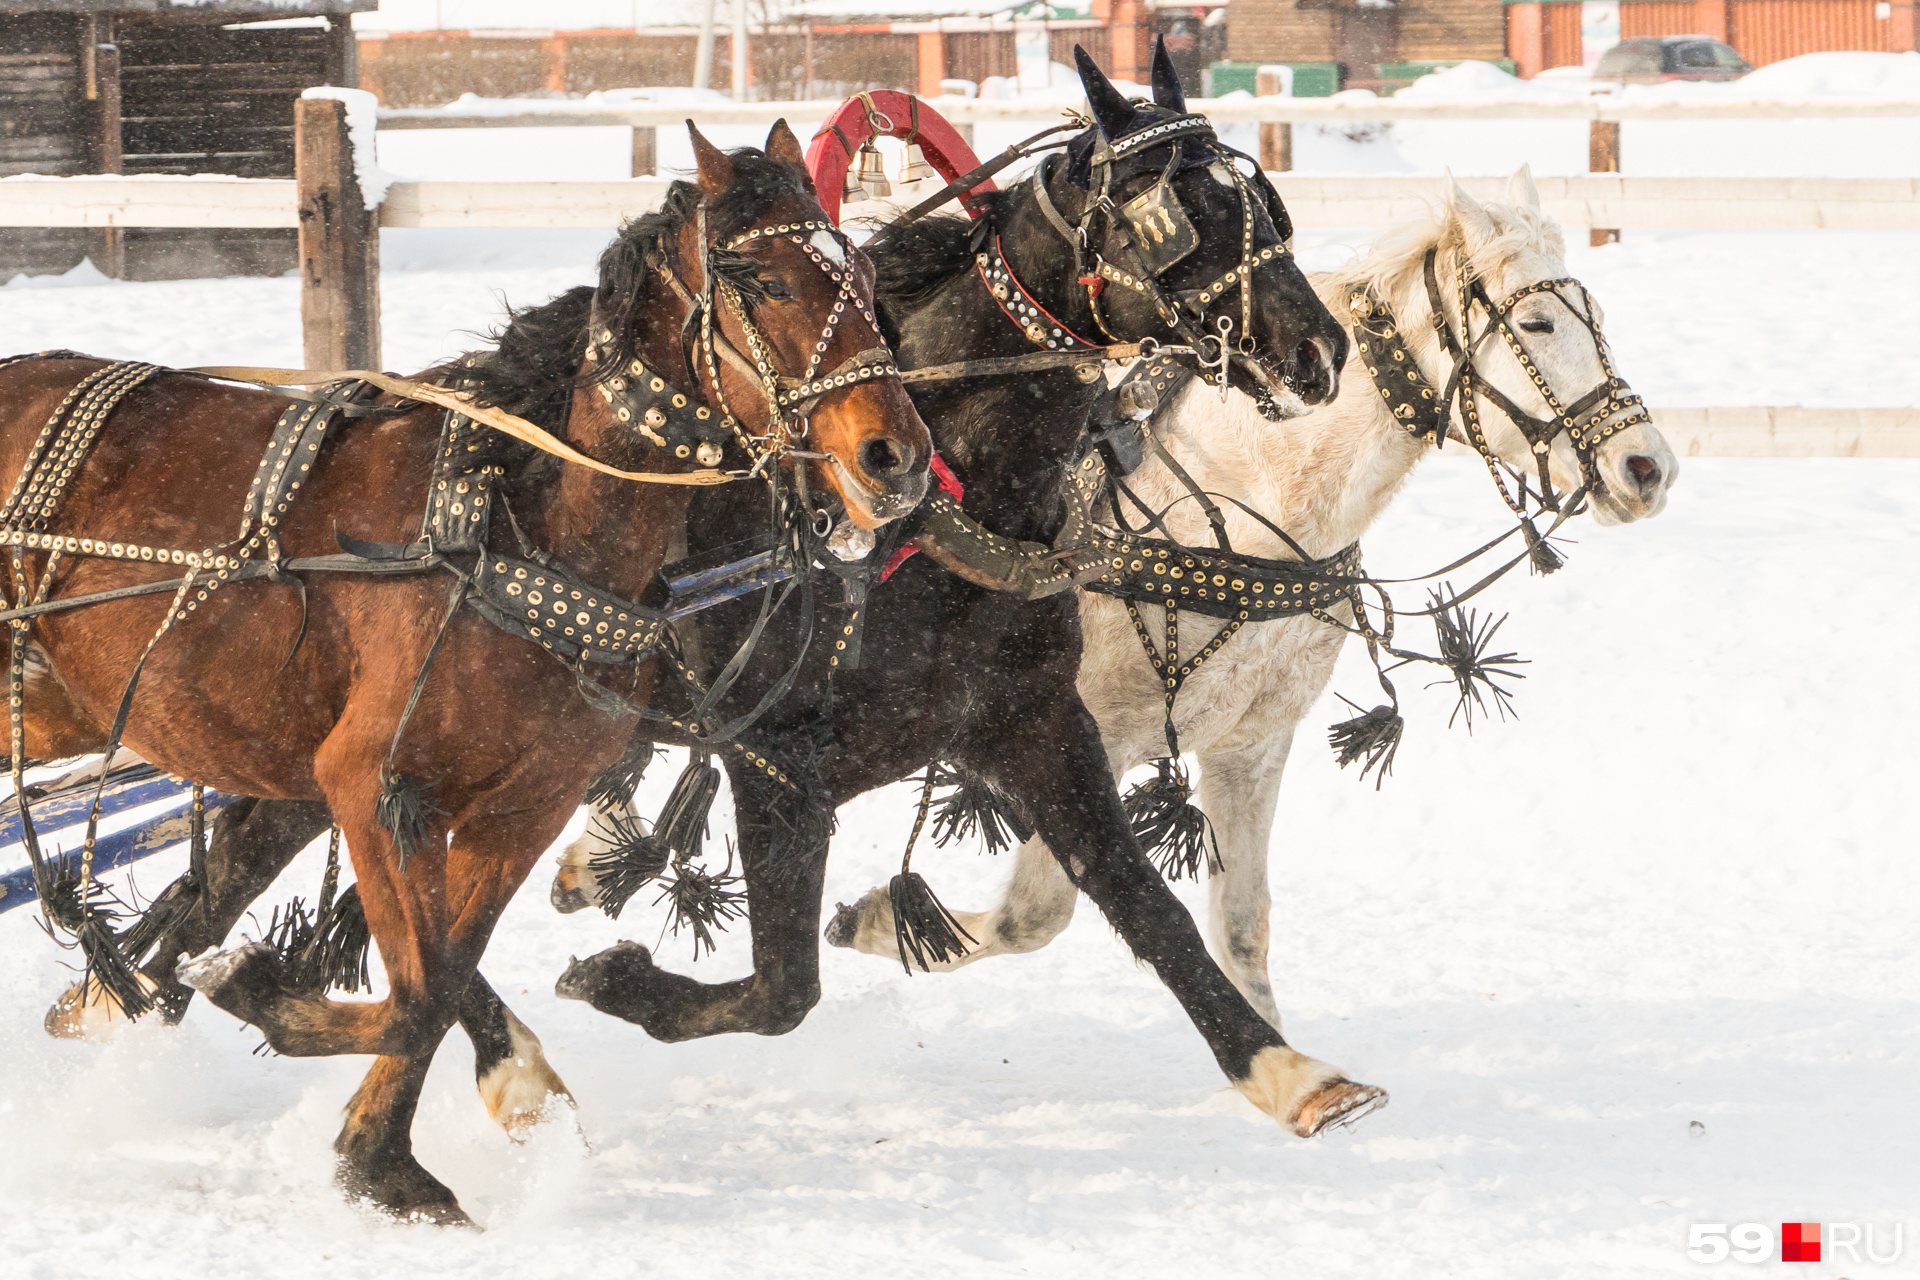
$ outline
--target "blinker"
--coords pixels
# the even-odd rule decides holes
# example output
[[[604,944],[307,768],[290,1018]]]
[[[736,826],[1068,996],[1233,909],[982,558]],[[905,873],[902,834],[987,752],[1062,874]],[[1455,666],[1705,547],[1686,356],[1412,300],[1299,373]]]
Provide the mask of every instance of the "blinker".
[[[1147,273],[1156,277],[1198,249],[1199,234],[1165,177],[1145,192],[1120,206],[1119,212],[1130,231],[1134,249]]]

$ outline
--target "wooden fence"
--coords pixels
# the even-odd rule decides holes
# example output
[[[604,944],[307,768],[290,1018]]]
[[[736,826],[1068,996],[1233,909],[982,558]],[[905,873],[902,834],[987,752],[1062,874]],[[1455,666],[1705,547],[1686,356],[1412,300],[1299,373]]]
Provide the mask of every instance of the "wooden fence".
[[[654,178],[599,182],[404,182],[392,184],[378,209],[368,209],[352,172],[343,103],[302,99],[296,121],[297,179],[128,178],[0,179],[0,226],[299,228],[305,361],[312,369],[379,366],[378,227],[610,228],[659,204],[667,183]],[[1537,180],[1545,209],[1565,225],[1607,228],[1790,229],[1920,229],[1920,179],[1645,178],[1593,174]],[[1656,421],[1681,453],[1732,456],[1843,456],[1920,457],[1920,409],[1750,408],[1655,409]],[[1920,115],[1920,103],[1764,104],[1732,112],[1722,103],[1700,112],[1614,103],[1445,104],[1257,99],[1197,105],[1222,120],[1580,118],[1789,118],[1805,115]],[[1274,177],[1297,226],[1342,228],[1391,225],[1418,216],[1432,206],[1438,187],[1433,177],[1315,177],[1281,172]],[[616,111],[570,111],[464,117],[435,111],[430,127],[624,123],[646,130],[681,121],[684,109],[641,106]],[[701,110],[704,124],[756,123],[823,116],[829,103],[750,103]],[[949,99],[940,108],[959,122],[1058,119],[1057,109]],[[1499,198],[1504,180],[1468,178],[1461,183],[1477,197]],[[420,116],[383,112],[383,127]]]

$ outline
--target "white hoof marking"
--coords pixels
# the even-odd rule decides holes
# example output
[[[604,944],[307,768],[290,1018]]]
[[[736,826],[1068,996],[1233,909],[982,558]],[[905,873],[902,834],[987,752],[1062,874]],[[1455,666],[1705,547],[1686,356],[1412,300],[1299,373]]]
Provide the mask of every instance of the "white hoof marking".
[[[1235,1087],[1257,1106],[1298,1136],[1309,1137],[1326,1130],[1351,1124],[1387,1103],[1387,1094],[1378,1088],[1356,1084],[1334,1067],[1301,1054],[1287,1046],[1272,1046],[1255,1055],[1246,1078],[1235,1082]]]
[[[550,1117],[556,1100],[574,1108],[577,1104],[560,1078],[546,1059],[539,1038],[508,1010],[507,1014],[510,1054],[477,1080],[477,1089],[491,1117],[517,1142],[527,1141],[534,1127]]]

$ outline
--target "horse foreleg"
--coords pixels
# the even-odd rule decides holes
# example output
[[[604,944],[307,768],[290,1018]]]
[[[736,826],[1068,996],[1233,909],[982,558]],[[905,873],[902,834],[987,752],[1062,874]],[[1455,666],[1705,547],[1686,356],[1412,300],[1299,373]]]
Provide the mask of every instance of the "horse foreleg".
[[[1276,1030],[1282,1025],[1268,974],[1270,931],[1269,848],[1281,780],[1291,742],[1291,729],[1275,737],[1246,747],[1214,747],[1200,751],[1199,798],[1217,843],[1219,862],[1210,872],[1208,932],[1214,953],[1230,980]]]
[[[582,961],[574,960],[556,984],[557,995],[578,1000],[640,1026],[657,1039],[673,1042],[729,1032],[780,1035],[796,1028],[820,998],[818,934],[828,842],[786,850],[774,858],[771,826],[760,818],[780,798],[773,784],[736,759],[727,760],[739,815],[739,848],[749,899],[755,971],[751,976],[715,985],[658,967],[646,946],[626,941]],[[831,805],[831,798],[819,793],[802,803]]]
[[[993,956],[1032,952],[1044,947],[1071,923],[1079,892],[1043,840],[1037,837],[1024,842],[1016,852],[1014,871],[1000,903],[982,913],[955,911],[953,916],[975,942],[956,957],[928,962],[932,972],[948,971]],[[899,950],[889,892],[883,885],[866,892],[854,905],[840,904],[825,933],[829,943],[898,962]]]
[[[500,915],[544,848],[557,836],[568,815],[565,805],[554,804],[512,814],[484,816],[464,823],[439,861],[441,918],[446,922],[435,947],[422,949],[427,979],[426,1002],[433,1020],[415,1019],[416,1038],[409,1051],[381,1056],[355,1094],[336,1144],[339,1183],[348,1194],[365,1197],[398,1216],[444,1222],[467,1222],[452,1192],[423,1168],[412,1153],[410,1130],[427,1069],[445,1031],[462,1007],[494,1005],[507,1019],[509,1049],[518,1022],[478,976],[476,967]],[[373,903],[381,902],[380,919],[390,922],[385,892],[370,892],[363,873],[362,891],[384,960],[388,953]],[[413,976],[404,966],[398,974],[388,965],[395,994]],[[430,853],[424,845],[414,859]]]
[[[1136,843],[1113,783],[1096,725],[1077,696],[1058,696],[1008,711],[997,733],[970,747],[965,762],[1020,802],[1080,890],[1089,896],[1139,960],[1151,965],[1204,1037],[1223,1071],[1245,1097],[1301,1137],[1350,1121],[1385,1102],[1385,1092],[1352,1082],[1335,1068],[1296,1052],[1252,1007],[1208,954],[1196,926]]]

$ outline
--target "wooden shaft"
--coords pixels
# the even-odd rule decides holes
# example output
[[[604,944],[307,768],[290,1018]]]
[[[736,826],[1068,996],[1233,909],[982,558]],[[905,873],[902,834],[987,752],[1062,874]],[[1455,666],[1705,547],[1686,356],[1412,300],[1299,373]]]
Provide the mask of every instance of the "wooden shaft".
[[[1615,173],[1620,171],[1620,122],[1595,120],[1590,125],[1590,173]],[[1590,233],[1590,246],[1596,247],[1619,241],[1620,235],[1618,228],[1591,228]]]
[[[356,177],[344,103],[328,99],[300,99],[296,104],[295,145],[304,358],[309,367],[326,369],[379,368],[380,362],[378,211],[367,209]]]
[[[649,177],[655,172],[657,165],[657,128],[650,126],[637,126],[632,127],[631,166],[631,176],[635,178]]]

